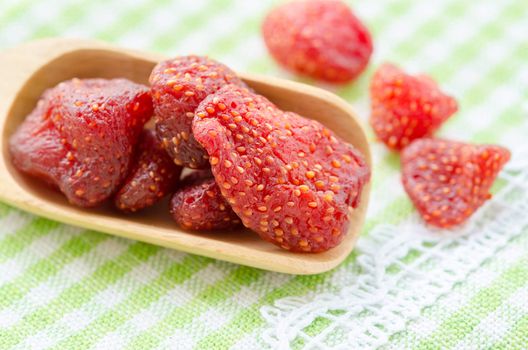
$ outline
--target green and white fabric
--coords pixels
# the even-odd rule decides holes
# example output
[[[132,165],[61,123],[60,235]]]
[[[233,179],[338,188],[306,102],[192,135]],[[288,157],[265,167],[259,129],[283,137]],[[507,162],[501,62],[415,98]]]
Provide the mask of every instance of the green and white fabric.
[[[466,225],[452,232],[430,230],[422,225],[400,184],[399,157],[371,139],[375,158],[374,185],[368,219],[357,249],[335,271],[313,276],[293,276],[249,268],[59,224],[0,204],[0,349],[269,349],[528,349],[528,121],[528,3],[524,0],[447,0],[429,1],[407,0],[354,0],[349,3],[372,30],[376,49],[370,68],[356,83],[340,87],[328,87],[350,102],[366,122],[368,115],[368,81],[379,62],[392,61],[412,72],[427,72],[460,101],[460,111],[439,131],[441,136],[454,139],[503,144],[511,149],[514,157],[494,187],[494,198]],[[258,32],[264,13],[278,1],[210,0],[103,0],[0,0],[0,49],[33,39],[54,36],[97,38],[128,47],[162,52],[168,55],[196,53],[209,55],[237,69],[297,79],[277,67],[267,53]]]

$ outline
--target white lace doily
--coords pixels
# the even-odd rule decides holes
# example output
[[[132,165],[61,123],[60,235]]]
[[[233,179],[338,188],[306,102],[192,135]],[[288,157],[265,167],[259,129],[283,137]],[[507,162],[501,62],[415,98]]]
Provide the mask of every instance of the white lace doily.
[[[361,267],[361,272],[351,285],[342,286],[337,293],[317,294],[308,298],[287,297],[279,300],[272,306],[262,307],[261,313],[269,325],[263,334],[263,341],[274,349],[289,349],[294,340],[301,341],[304,349],[372,349],[387,343],[391,335],[403,330],[408,322],[418,317],[422,309],[435,303],[437,299],[451,290],[456,283],[464,280],[485,261],[507,245],[509,241],[528,227],[528,151],[515,154],[499,177],[506,182],[504,187],[474,215],[468,224],[454,231],[436,231],[424,226],[416,215],[399,225],[379,225],[367,236],[360,239],[357,247],[358,255],[356,263]],[[316,334],[304,330],[317,318],[327,321],[325,328]]]

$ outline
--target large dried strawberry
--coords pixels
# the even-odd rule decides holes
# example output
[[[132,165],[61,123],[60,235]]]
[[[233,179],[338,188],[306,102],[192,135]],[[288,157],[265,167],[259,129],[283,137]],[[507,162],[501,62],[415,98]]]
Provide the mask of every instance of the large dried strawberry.
[[[300,0],[286,3],[277,7],[269,13],[264,21],[262,30],[265,43],[273,57],[283,66],[295,72],[326,81],[343,83],[354,79],[364,70],[367,65],[373,49],[372,41],[368,30],[345,3],[339,0]]]
[[[63,83],[45,92],[34,111],[29,115],[10,139],[10,150],[14,165],[22,171],[42,179],[59,188],[73,204],[84,207],[94,207],[112,195],[128,173],[135,145],[143,126],[152,116],[152,103],[148,88],[124,79],[107,80],[103,79],[74,79]]]
[[[321,252],[336,246],[347,232],[349,225],[349,212],[358,205],[363,186],[369,179],[370,171],[362,155],[352,146],[342,141],[317,121],[306,119],[294,113],[281,111],[265,98],[238,86],[230,85],[209,96],[199,105],[193,124],[193,130],[196,138],[207,151],[214,176],[224,196],[241,219],[245,226],[257,232],[262,238],[288,250],[303,252]]]
[[[424,75],[412,76],[407,74],[392,64],[384,64],[377,69],[372,79],[370,87],[371,101],[371,115],[370,122],[378,138],[386,144],[391,149],[400,150],[416,139],[431,136],[441,125],[447,119],[458,110],[456,99],[443,93],[432,79]]]
[[[447,228],[463,223],[487,200],[491,197],[490,189],[496,177],[503,166],[510,158],[510,152],[505,148],[494,145],[475,145],[452,141],[426,138],[415,141],[402,151],[402,178],[404,187],[419,212],[426,222],[436,227]]]
[[[169,154],[176,164],[192,168],[208,168],[207,156],[202,147],[197,143],[192,134],[191,126],[195,110],[199,103],[208,95],[213,93],[226,84],[231,83],[243,85],[242,81],[237,77],[233,71],[224,65],[209,58],[198,56],[184,56],[160,62],[153,70],[150,79],[156,118],[156,126],[157,134]]]
[[[148,130],[144,130],[139,141],[139,147],[135,161],[128,177],[117,194],[114,200],[116,207],[121,210],[127,212],[134,212],[151,206],[160,200],[167,194],[171,192],[177,187],[182,168],[176,165],[164,150],[156,136],[154,131]]]
[[[210,171],[195,171],[182,180],[183,187],[176,191],[170,202],[170,211],[173,218],[179,225],[187,229],[200,231],[207,230],[212,230],[231,229],[240,226],[241,222],[239,218],[233,211],[222,195]]]

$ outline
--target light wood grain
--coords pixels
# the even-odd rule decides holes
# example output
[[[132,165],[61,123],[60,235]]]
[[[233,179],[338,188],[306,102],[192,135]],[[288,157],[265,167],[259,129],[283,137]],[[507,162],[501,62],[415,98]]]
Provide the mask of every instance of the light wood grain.
[[[0,164],[0,199],[23,210],[58,221],[119,236],[232,262],[274,271],[298,274],[314,274],[329,270],[339,264],[352,250],[364,221],[370,190],[369,185],[364,188],[360,205],[353,214],[351,228],[341,245],[322,254],[298,254],[287,252],[259,239],[257,235],[247,230],[233,232],[193,233],[181,229],[171,220],[167,212],[167,203],[163,203],[138,215],[126,216],[109,207],[92,210],[77,208],[68,204],[64,197],[16,171],[11,164],[7,146],[9,137],[24,118],[33,108],[44,90],[62,81],[76,77],[81,78],[98,77],[109,78],[124,77],[140,83],[146,83],[152,68],[163,56],[118,48],[96,41],[69,39],[48,39],[34,42],[8,50],[0,54],[0,125],[1,145]],[[352,109],[345,101],[327,91],[306,85],[271,77],[248,74],[240,74],[246,83],[284,109],[294,111],[306,117],[318,120],[333,130],[341,137],[361,150],[371,165],[369,148],[365,134]]]

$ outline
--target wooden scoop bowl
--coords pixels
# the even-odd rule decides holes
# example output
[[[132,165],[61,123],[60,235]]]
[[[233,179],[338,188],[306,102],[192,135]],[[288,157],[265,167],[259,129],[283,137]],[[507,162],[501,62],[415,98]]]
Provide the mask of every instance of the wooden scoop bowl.
[[[339,246],[321,254],[300,254],[288,252],[262,240],[254,233],[248,230],[202,233],[186,231],[177,226],[170,218],[166,202],[137,215],[123,215],[109,206],[93,210],[78,208],[69,204],[61,194],[49,189],[37,180],[25,176],[12,167],[8,150],[8,141],[10,136],[33,108],[44,90],[70,78],[112,78],[123,77],[139,83],[147,84],[149,75],[154,65],[165,57],[159,55],[128,50],[95,41],[70,39],[47,39],[26,44],[0,53],[0,127],[1,143],[0,166],[0,200],[26,211],[64,223],[205,256],[274,271],[297,274],[313,274],[330,270],[344,260],[353,248],[363,223],[369,198],[370,185],[364,187],[360,206],[354,211],[349,232]],[[357,147],[371,164],[370,151],[364,131],[350,106],[343,100],[327,91],[306,85],[276,78],[241,73],[242,80],[283,109],[296,112],[306,117],[318,120],[337,133],[341,138]]]

